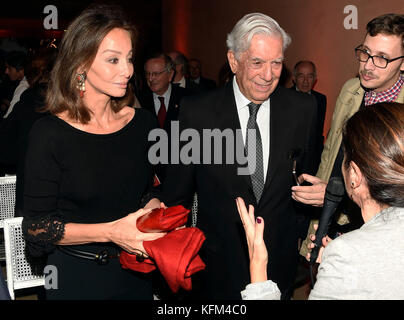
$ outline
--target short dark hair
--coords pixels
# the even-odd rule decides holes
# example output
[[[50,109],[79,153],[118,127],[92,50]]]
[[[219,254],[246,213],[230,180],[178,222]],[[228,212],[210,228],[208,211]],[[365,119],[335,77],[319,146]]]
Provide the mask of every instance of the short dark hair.
[[[366,29],[368,34],[373,37],[380,33],[390,35],[395,35],[401,37],[402,43],[402,48],[404,49],[404,14],[397,14],[391,13],[389,14],[385,14],[380,16],[373,19],[367,24]]]
[[[175,59],[173,59],[173,65],[182,65],[182,71],[183,73],[187,73],[188,65],[188,60],[186,56],[182,53],[178,51],[173,51],[176,55]]]
[[[313,68],[315,76],[317,75],[316,67],[314,63],[312,61],[306,60],[301,60],[296,63],[294,67],[293,73],[296,77],[297,68],[302,64],[305,63],[310,64]]]
[[[160,59],[160,58],[164,60],[166,68],[166,69],[169,73],[173,68],[173,62],[171,58],[166,54],[162,52],[156,52],[152,54],[147,58],[146,62],[152,59]]]
[[[386,204],[390,206],[404,207],[404,104],[391,102],[385,102],[368,106],[354,114],[345,124],[343,132],[343,146],[345,158],[344,166],[345,170],[348,169],[351,161],[355,162],[360,169],[367,183],[370,195],[375,200],[381,204]]]
[[[32,87],[39,83],[44,82],[48,82],[50,77],[51,72],[55,62],[57,54],[57,49],[52,47],[43,47],[34,50],[30,56],[29,62],[26,66],[25,70],[25,75],[30,87]]]
[[[27,54],[21,51],[11,51],[6,54],[5,59],[5,63],[11,67],[15,68],[18,71],[25,69],[27,62]]]

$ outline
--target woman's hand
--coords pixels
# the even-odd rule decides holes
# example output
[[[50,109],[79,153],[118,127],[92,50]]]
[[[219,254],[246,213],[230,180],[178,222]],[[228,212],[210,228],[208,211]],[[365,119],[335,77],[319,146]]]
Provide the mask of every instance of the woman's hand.
[[[324,249],[332,240],[329,236],[325,236],[322,240],[322,245],[319,251],[318,256],[316,260],[317,263],[321,263],[322,254],[324,250]],[[307,253],[306,258],[307,261],[310,261],[310,253],[312,249],[313,249],[315,245],[314,244],[315,238],[316,240],[315,234],[310,234],[309,238],[310,238],[311,241],[307,246],[309,253]],[[316,231],[318,228],[318,224],[314,224],[313,226]]]
[[[136,253],[136,250],[141,250],[142,252],[146,252],[143,246],[143,241],[150,241],[158,239],[167,234],[165,233],[144,233],[138,230],[136,223],[138,218],[147,213],[151,211],[151,209],[142,209],[130,214],[125,217],[115,221],[111,222],[109,228],[109,236],[110,240],[120,246],[121,248],[130,253]]]
[[[254,218],[254,207],[250,205],[248,211],[242,198],[238,197],[236,200],[238,210],[246,235],[249,252],[250,264],[250,274],[252,283],[266,281],[267,279],[267,274],[268,252],[263,238],[264,224],[264,220],[260,217]]]
[[[162,208],[166,208],[166,207],[163,202],[160,202],[160,200],[156,198],[152,198],[144,207],[143,209],[149,209]]]

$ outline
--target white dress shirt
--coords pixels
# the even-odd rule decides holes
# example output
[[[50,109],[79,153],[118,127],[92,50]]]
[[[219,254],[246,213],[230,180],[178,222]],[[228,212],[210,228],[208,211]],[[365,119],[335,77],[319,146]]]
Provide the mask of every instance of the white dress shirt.
[[[13,97],[11,101],[8,109],[6,113],[3,118],[7,118],[8,116],[12,111],[14,107],[14,106],[20,99],[21,94],[28,88],[29,88],[29,85],[25,76],[24,76],[16,88],[14,92]]]
[[[186,86],[186,80],[184,76],[177,82],[174,82],[177,84],[178,83],[180,87],[185,88]]]
[[[167,112],[170,99],[172,88],[170,83],[167,90],[163,95],[158,95],[153,92],[153,96],[154,104],[156,114],[157,116],[161,105],[161,104],[160,100],[157,98],[162,97],[164,97],[164,102],[166,109]]]
[[[270,119],[270,98],[263,102],[258,111],[257,116],[257,122],[260,132],[262,143],[263,154],[264,164],[264,181],[266,178],[267,172],[269,159],[270,141],[269,133]],[[243,137],[244,146],[246,142],[246,137],[247,125],[250,114],[248,105],[251,101],[249,100],[242,94],[236,81],[236,77],[233,78],[233,87],[239,120]]]

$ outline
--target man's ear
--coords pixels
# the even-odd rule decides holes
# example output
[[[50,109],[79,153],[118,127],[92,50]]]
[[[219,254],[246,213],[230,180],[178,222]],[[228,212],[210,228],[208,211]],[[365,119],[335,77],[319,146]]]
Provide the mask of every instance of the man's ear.
[[[229,50],[227,53],[227,57],[228,59],[229,65],[233,73],[236,74],[236,73],[238,69],[238,62],[233,51]]]

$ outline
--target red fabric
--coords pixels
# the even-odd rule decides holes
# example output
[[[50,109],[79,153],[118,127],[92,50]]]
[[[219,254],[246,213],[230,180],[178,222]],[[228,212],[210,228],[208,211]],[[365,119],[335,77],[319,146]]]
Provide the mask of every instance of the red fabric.
[[[164,209],[162,208],[157,208],[142,216],[137,220],[137,226],[140,231],[145,232],[165,232],[173,230],[179,227],[184,225],[187,221],[188,214],[190,211],[182,206],[175,206]]]
[[[159,178],[158,179],[157,175],[154,175],[153,183],[153,187],[156,187],[160,185],[161,184]]]
[[[120,255],[120,262],[122,267],[136,271],[146,273],[153,271],[157,267],[166,280],[169,286],[173,292],[177,292],[181,286],[184,290],[192,290],[191,276],[195,273],[205,268],[205,265],[199,256],[198,253],[205,239],[204,233],[197,228],[185,228],[177,230],[172,230],[184,224],[184,211],[187,216],[189,211],[181,206],[178,206],[165,209],[156,209],[144,216],[145,218],[137,224],[139,230],[161,230],[170,231],[163,237],[153,241],[144,241],[143,245],[147,253],[152,259],[147,259],[142,262],[138,261],[138,257],[123,250]]]

